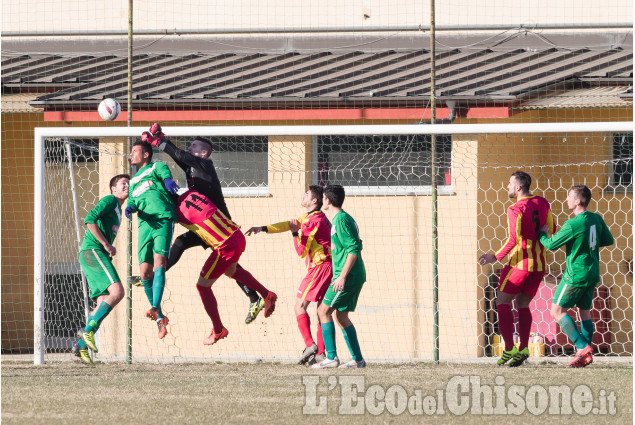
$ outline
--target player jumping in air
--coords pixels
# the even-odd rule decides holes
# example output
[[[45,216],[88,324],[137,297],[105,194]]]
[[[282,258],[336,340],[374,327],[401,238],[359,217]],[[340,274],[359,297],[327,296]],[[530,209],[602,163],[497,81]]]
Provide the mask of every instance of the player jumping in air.
[[[87,348],[98,352],[94,337],[102,322],[119,302],[123,299],[124,291],[121,281],[110,259],[116,255],[116,249],[112,244],[116,237],[121,221],[121,206],[128,197],[130,175],[122,174],[113,177],[110,181],[110,188],[111,194],[101,199],[98,203],[88,214],[85,220],[88,229],[83,240],[79,254],[79,261],[83,272],[86,277],[91,296],[96,302],[96,309],[91,312],[84,329],[80,331],[79,350],[79,355],[83,361],[89,364],[93,364]]]
[[[569,367],[585,367],[593,362],[592,351],[592,340],[594,329],[590,311],[596,286],[600,281],[599,260],[599,247],[613,245],[614,238],[601,216],[586,209],[591,199],[591,190],[586,185],[575,185],[569,191],[566,200],[567,207],[574,213],[574,217],[566,221],[558,232],[549,239],[548,234],[550,229],[546,226],[541,227],[540,241],[548,250],[555,250],[566,244],[566,269],[562,279],[555,291],[550,312],[552,317],[575,345],[577,350],[575,355],[569,363]],[[567,309],[578,307],[581,320],[581,333],[572,318],[567,313]]]
[[[140,263],[140,273],[144,289],[151,306],[145,316],[157,322],[159,339],[163,339],[167,333],[168,318],[162,313],[161,302],[165,285],[165,275],[168,255],[173,234],[174,222],[177,218],[175,205],[171,198],[169,193],[176,194],[179,188],[173,180],[168,166],[161,161],[151,162],[153,154],[152,146],[144,141],[136,141],[133,146],[130,156],[131,165],[139,167],[138,171],[130,181],[130,195],[125,211],[126,217],[130,218],[132,213],[137,213],[139,233],[138,242],[138,259]]]
[[[197,137],[190,144],[187,151],[177,148],[162,132],[161,126],[155,122],[144,137],[156,147],[170,156],[185,172],[189,189],[194,189],[200,192],[210,199],[227,218],[231,219],[222,191],[221,185],[213,162],[210,157],[212,150],[211,140],[201,137]],[[236,280],[237,284],[250,299],[250,308],[244,323],[250,324],[254,321],[267,302],[258,296],[258,293],[250,288],[261,284],[250,273],[238,264],[237,269],[232,278]],[[176,238],[170,251],[167,266],[167,271],[178,262],[184,251],[192,247],[201,246],[206,249],[208,245],[193,232],[189,231]],[[268,304],[271,313],[275,307],[275,299],[269,299]]]
[[[242,231],[237,231],[240,235],[233,235],[235,229],[218,228],[219,233],[214,233],[216,227],[212,226],[208,230],[205,220],[218,217],[218,224],[230,223],[239,230],[239,226],[232,222],[220,190],[220,182],[217,186],[212,183],[211,172],[218,183],[212,161],[207,159],[211,150],[211,146],[198,138],[191,143],[187,152],[177,149],[161,131],[159,124],[154,124],[151,128],[157,136],[144,131],[142,139],[168,153],[187,173],[189,193],[195,194],[196,199],[205,199],[206,201],[195,205],[203,209],[198,216],[192,216],[191,211],[183,208],[194,205],[194,201],[181,195],[177,203],[179,210],[179,223],[189,230],[180,237],[183,244],[177,252],[170,251],[170,265],[174,265],[180,257],[184,249],[202,244],[214,250],[203,267],[197,288],[204,306],[214,325],[211,335],[203,342],[208,346],[227,336],[228,332],[223,326],[218,315],[215,298],[211,290],[212,284],[223,274],[240,281],[252,291],[261,295],[262,306],[257,311],[264,310],[266,318],[274,312],[277,295],[266,288],[247,271],[238,266],[237,262],[245,247],[240,248],[239,238],[245,239]],[[222,200],[224,208],[217,206],[207,194],[212,192],[214,197]],[[210,263],[213,259],[217,261],[224,260],[219,264]],[[201,220],[204,215],[210,216]]]
[[[511,175],[507,188],[509,197],[517,201],[507,209],[508,221],[508,240],[497,253],[486,253],[479,258],[479,263],[483,265],[501,260],[509,254],[509,262],[502,270],[499,278],[496,301],[498,317],[498,326],[505,343],[505,349],[497,364],[501,365],[508,363],[510,367],[520,366],[529,356],[528,344],[532,320],[529,304],[534,297],[545,274],[545,250],[538,240],[538,234],[542,225],[547,225],[551,232],[555,231],[555,224],[548,201],[544,198],[530,194],[531,179],[530,175],[520,170]],[[514,325],[514,318],[512,310],[512,302],[515,298],[518,311],[519,323],[518,322],[519,347],[515,346],[513,341]]]
[[[307,312],[307,308],[311,302],[320,303],[332,279],[331,238],[331,225],[324,213],[320,211],[323,201],[323,187],[311,184],[308,191],[304,193],[301,204],[306,209],[306,213],[299,218],[270,225],[250,228],[245,235],[256,234],[260,232],[275,233],[291,231],[296,251],[301,258],[305,258],[308,271],[297,292],[297,299],[294,309],[299,329],[306,346],[299,359],[299,364],[304,364],[313,360],[319,362],[323,361],[324,345],[321,325],[318,316],[317,325],[317,345],[313,339],[310,328],[310,318]]]

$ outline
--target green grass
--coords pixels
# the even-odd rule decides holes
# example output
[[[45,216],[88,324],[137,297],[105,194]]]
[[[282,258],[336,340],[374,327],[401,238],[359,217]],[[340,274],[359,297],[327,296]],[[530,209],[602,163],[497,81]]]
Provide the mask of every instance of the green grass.
[[[559,423],[585,423],[600,424],[633,423],[633,375],[632,364],[597,363],[585,369],[572,369],[549,363],[527,365],[516,369],[485,364],[372,364],[366,369],[353,371],[331,370],[316,371],[301,366],[268,363],[256,364],[222,363],[156,365],[152,364],[99,364],[93,368],[79,363],[53,363],[40,366],[24,363],[4,361],[2,365],[2,424],[73,423],[108,424],[187,424],[210,423],[237,424],[261,423],[278,424],[317,423],[323,424],[410,423],[510,423],[544,423],[555,419]],[[493,387],[496,375],[504,377],[506,385],[568,385],[571,389],[582,384],[588,385],[596,398],[602,389],[617,396],[617,415],[569,415],[549,416],[548,412],[536,417],[526,411],[522,416],[454,415],[446,408],[443,416],[412,416],[408,411],[396,416],[385,411],[379,415],[339,415],[338,410],[341,400],[341,387],[337,385],[331,392],[327,391],[328,383],[343,375],[364,375],[365,390],[376,384],[386,389],[395,384],[402,385],[409,397],[418,389],[425,395],[435,395],[436,389],[444,389],[453,376],[480,376],[481,384]],[[306,416],[302,412],[305,401],[305,388],[302,382],[303,375],[319,375],[318,397],[328,394],[328,415]]]

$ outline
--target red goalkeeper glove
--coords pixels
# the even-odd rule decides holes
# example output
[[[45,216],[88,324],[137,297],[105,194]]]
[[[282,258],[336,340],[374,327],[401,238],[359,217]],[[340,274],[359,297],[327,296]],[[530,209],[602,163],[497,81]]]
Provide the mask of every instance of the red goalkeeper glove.
[[[155,137],[149,132],[146,131],[142,133],[141,138],[142,141],[150,144],[153,146],[158,147],[159,144],[161,140],[160,139]]]
[[[150,128],[149,132],[150,132],[152,136],[161,140],[165,138],[165,136],[162,131],[161,125],[159,123],[155,122]]]

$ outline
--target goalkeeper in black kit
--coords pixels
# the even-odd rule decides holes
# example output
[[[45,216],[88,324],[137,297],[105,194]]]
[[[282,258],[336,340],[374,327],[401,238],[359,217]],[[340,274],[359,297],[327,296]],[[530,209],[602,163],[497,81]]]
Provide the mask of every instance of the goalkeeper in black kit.
[[[188,189],[195,190],[209,198],[225,216],[231,219],[222,191],[220,181],[210,156],[212,151],[212,145],[210,140],[203,137],[196,137],[189,146],[187,151],[177,148],[162,132],[160,124],[154,123],[151,127],[149,132],[144,132],[141,139],[169,155],[186,174]],[[265,302],[253,288],[258,288],[262,286],[249,272],[238,265],[235,273],[231,278],[235,279],[238,285],[250,299],[250,308],[245,320],[246,324],[252,323],[265,306]],[[177,263],[185,250],[197,246],[208,248],[207,244],[203,241],[191,230],[176,238],[170,249],[166,271]],[[275,301],[269,313],[273,312]]]

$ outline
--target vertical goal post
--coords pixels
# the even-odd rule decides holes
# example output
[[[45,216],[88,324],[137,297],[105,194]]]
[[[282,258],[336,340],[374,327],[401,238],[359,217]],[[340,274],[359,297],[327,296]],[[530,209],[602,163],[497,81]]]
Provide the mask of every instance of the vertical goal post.
[[[164,132],[170,137],[193,137],[199,135],[224,137],[225,136],[330,136],[345,135],[349,136],[364,135],[415,135],[520,134],[603,133],[633,133],[633,121],[621,121],[623,122],[543,123],[493,124],[418,124],[396,125],[322,125],[278,126],[164,126]],[[138,137],[148,127],[79,127],[59,128],[37,127],[34,132],[34,257],[34,364],[44,364],[46,348],[44,337],[44,293],[45,271],[44,244],[45,225],[44,221],[45,205],[45,138],[50,137]],[[515,166],[519,164],[508,164]]]

